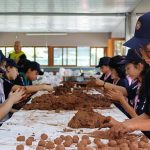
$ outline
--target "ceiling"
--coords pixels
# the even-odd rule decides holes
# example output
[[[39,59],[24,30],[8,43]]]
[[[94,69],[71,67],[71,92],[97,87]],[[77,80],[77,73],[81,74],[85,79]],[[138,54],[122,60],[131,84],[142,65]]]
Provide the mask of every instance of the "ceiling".
[[[117,28],[121,24],[124,31],[125,13],[133,11],[142,0],[0,0],[0,32],[111,32],[117,29]]]

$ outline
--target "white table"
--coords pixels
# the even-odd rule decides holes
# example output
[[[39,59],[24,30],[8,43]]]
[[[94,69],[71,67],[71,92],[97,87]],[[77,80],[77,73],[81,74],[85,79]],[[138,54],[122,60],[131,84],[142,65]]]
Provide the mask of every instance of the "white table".
[[[26,138],[32,135],[32,133],[35,133],[35,139],[37,139],[37,142],[34,142],[32,147],[26,146],[25,145],[25,150],[34,150],[39,140],[42,133],[45,133],[49,135],[49,139],[51,139],[52,140],[61,135],[74,135],[83,130],[83,133],[78,136],[82,136],[84,133],[88,133],[96,130],[94,129],[75,129],[71,132],[63,132],[63,129],[67,127],[68,129],[67,125],[70,120],[76,112],[77,111],[62,111],[59,113],[55,113],[55,111],[47,111],[33,110],[29,111],[23,110],[19,110],[21,111],[16,112],[13,116],[0,127],[0,150],[15,150],[17,145],[21,144],[21,142],[16,142],[16,137],[20,134],[25,136]],[[101,110],[99,109],[95,109],[95,111],[99,112],[105,116],[112,116],[116,119],[120,121],[127,119],[128,118],[113,105],[114,106],[110,109]],[[73,147],[71,148],[67,148],[70,149],[76,149]]]

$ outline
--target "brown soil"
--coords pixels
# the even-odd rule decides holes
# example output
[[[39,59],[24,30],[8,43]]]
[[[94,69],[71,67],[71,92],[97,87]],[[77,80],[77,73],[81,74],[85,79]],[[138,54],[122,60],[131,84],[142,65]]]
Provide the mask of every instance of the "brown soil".
[[[103,116],[100,114],[96,112],[95,112],[91,109],[86,109],[84,110],[79,110],[75,115],[70,121],[68,124],[69,127],[74,128],[99,128],[103,127],[106,122],[106,121],[108,117]]]
[[[39,97],[37,97],[33,99],[31,104],[26,104],[24,107],[24,109],[29,110],[39,109],[40,110],[77,110],[81,108],[109,108],[111,104],[110,100],[108,100],[104,97],[100,95],[96,94],[95,95],[91,95],[84,93],[83,92],[83,88],[81,91],[81,89],[79,90],[74,90],[74,92],[72,94],[68,93],[66,93],[62,95],[56,96],[53,94],[45,94]]]

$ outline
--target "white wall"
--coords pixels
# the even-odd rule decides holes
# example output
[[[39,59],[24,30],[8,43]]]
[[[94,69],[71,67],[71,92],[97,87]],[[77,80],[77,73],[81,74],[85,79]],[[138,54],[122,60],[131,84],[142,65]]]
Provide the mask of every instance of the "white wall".
[[[45,46],[47,40],[47,45],[50,46],[100,46],[104,47],[107,46],[107,41],[109,37],[110,39],[110,34],[108,33],[70,33],[67,35],[60,36],[56,35],[46,36],[28,36],[24,34],[26,33],[2,33],[1,31],[0,36],[0,46],[11,46],[15,43],[13,42],[17,40],[21,41],[23,46]]]

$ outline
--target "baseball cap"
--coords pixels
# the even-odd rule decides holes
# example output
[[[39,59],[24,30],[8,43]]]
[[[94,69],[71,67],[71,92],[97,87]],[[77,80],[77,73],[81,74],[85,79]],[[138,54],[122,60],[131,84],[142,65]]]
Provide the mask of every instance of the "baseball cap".
[[[34,61],[29,61],[28,64],[28,68],[31,68],[33,70],[37,70],[39,73],[39,75],[43,75],[44,74],[41,70],[40,68],[40,64]]]
[[[109,65],[110,57],[103,57],[99,59],[99,63],[96,67],[96,68],[101,67],[104,65],[107,66]]]
[[[126,46],[132,49],[137,49],[141,48],[145,46],[149,43],[150,43],[150,12],[145,13],[144,15],[140,16],[137,22],[135,27],[135,31],[134,35],[131,39],[124,43],[124,46]]]

